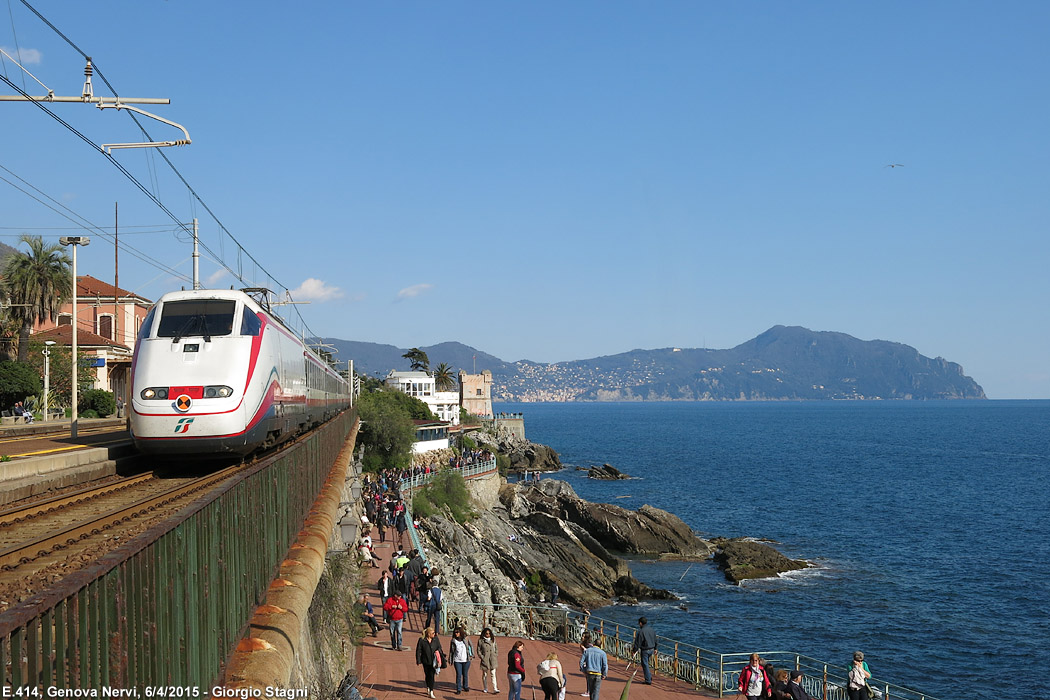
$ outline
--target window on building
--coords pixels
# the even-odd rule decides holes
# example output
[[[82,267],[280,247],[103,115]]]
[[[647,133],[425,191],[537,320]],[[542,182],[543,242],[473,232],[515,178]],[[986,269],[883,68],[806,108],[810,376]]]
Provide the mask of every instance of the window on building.
[[[476,388],[476,396],[482,396],[482,389],[478,388],[477,390]]]
[[[98,318],[97,329],[98,336],[108,339],[113,339],[113,316],[109,315],[103,315]]]
[[[63,314],[58,317],[58,326],[68,325],[72,325],[72,316],[69,314]]]

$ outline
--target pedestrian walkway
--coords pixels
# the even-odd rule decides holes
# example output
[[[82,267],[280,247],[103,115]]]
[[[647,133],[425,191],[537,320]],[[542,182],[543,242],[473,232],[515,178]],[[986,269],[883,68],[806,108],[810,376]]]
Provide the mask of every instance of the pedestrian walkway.
[[[415,644],[421,636],[425,615],[413,610],[406,618],[403,633],[403,650],[392,651],[388,631],[384,628],[374,637],[367,631],[358,655],[358,671],[361,692],[364,697],[374,696],[382,700],[405,700],[426,697],[422,668],[415,663]],[[653,686],[643,685],[639,666],[609,657],[609,677],[602,683],[600,700],[618,700],[629,677],[637,670],[629,695],[635,700],[693,700],[714,696],[654,674]],[[579,671],[580,646],[545,641],[524,639],[526,680],[522,688],[522,699],[543,698],[535,670],[537,664],[551,652],[557,653],[568,677],[566,699],[581,700],[585,697],[586,685],[584,674]],[[362,568],[362,589],[375,609],[377,619],[383,618],[376,583],[395,549],[388,537],[387,543],[374,542],[380,568]],[[496,674],[501,697],[507,694],[506,656],[516,638],[497,637],[500,665]],[[455,698],[455,671],[450,667],[440,672],[436,679],[435,697]],[[471,664],[469,674],[470,690],[466,696],[482,696],[480,662],[475,658]],[[475,647],[480,630],[470,629],[467,634]],[[449,635],[440,635],[443,649],[448,649]]]

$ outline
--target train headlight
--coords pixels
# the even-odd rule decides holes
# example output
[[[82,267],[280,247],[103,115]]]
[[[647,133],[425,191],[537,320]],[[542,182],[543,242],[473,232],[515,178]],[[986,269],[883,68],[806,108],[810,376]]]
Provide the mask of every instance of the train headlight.
[[[204,398],[223,398],[231,396],[233,392],[232,388],[227,386],[204,386],[203,393]]]
[[[168,387],[151,387],[143,390],[140,394],[141,398],[148,400],[153,399],[163,400],[168,398]]]

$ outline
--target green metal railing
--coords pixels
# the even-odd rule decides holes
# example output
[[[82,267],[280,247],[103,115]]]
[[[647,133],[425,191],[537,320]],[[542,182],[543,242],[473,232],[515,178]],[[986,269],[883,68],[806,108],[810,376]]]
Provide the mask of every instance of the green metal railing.
[[[222,488],[63,581],[59,586],[0,614],[0,674],[5,688],[138,688],[168,686],[199,688],[203,695],[221,677],[227,657],[241,636],[254,609],[261,601],[330,472],[357,415],[352,410],[339,415],[308,438],[242,472]]]
[[[460,473],[464,479],[474,478],[499,471],[495,459],[491,459],[466,465],[460,468],[450,467],[443,467],[427,474],[421,474],[403,479],[399,481],[398,489],[403,494],[430,482],[438,475],[452,471]]]
[[[631,652],[635,628],[561,607],[502,605],[451,601],[445,600],[440,622],[442,632],[448,633],[451,627],[463,625],[472,635],[489,626],[497,636],[544,639],[568,644],[579,643],[584,631],[591,631],[594,644],[613,656],[627,661],[638,657]],[[650,663],[655,672],[698,689],[703,688],[718,693],[719,697],[738,694],[737,679],[752,652],[720,653],[661,636]],[[793,652],[769,651],[757,653],[778,668],[797,669],[803,672],[802,684],[809,694],[822,700],[847,700],[845,664],[837,666]],[[924,693],[873,678],[869,682],[879,700],[937,700]]]

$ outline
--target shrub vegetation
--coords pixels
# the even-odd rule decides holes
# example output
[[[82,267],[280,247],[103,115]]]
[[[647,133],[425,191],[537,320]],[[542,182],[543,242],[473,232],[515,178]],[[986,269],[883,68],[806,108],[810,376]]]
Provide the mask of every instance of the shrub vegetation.
[[[442,513],[446,508],[450,513],[452,518],[461,525],[476,516],[471,506],[470,495],[463,477],[457,470],[443,470],[426,486],[416,491],[412,501],[412,515],[423,518]]]
[[[90,411],[94,412],[97,417],[106,417],[112,415],[116,412],[116,401],[113,393],[102,389],[91,389],[84,392],[78,396],[78,409],[84,417],[89,417],[85,414]]]

